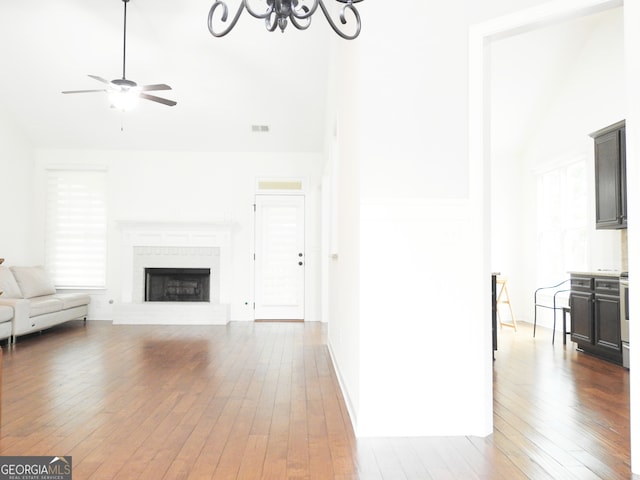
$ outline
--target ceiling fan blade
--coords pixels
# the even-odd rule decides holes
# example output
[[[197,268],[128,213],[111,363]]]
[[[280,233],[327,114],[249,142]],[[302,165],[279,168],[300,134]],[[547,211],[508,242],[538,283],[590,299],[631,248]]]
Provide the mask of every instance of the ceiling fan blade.
[[[142,91],[151,91],[168,90],[172,90],[172,89],[169,85],[163,84],[153,84],[151,85],[147,85],[139,86],[138,88]]]
[[[96,80],[106,84],[110,84],[111,82],[99,76],[93,75],[87,75],[90,77]]]
[[[169,106],[174,106],[178,103],[177,102],[152,95],[147,94],[143,93],[139,93],[139,97],[145,99],[149,100]]]
[[[63,94],[67,94],[84,93],[105,92],[107,92],[107,90],[103,89],[95,89],[93,90],[82,90],[66,91],[62,91]]]

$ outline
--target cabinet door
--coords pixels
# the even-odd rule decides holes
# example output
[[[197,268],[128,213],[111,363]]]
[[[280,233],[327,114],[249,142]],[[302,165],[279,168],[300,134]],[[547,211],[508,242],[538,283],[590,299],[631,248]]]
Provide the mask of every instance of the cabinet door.
[[[620,228],[623,219],[622,204],[622,190],[621,153],[620,130],[615,130],[595,138],[595,171],[596,203],[596,228],[600,229],[615,228]]]
[[[619,312],[620,308],[619,297],[615,296],[603,295],[595,294],[594,320],[595,334],[595,344],[601,347],[619,352],[621,349],[620,324],[620,319]]]
[[[593,343],[593,300],[594,294],[583,292],[571,292],[570,298],[571,312],[571,340],[578,343]]]

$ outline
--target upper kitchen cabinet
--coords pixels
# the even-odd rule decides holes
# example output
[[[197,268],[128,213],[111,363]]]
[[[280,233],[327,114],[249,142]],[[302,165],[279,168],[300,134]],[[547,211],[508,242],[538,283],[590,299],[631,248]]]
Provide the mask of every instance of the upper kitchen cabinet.
[[[625,122],[624,120],[589,135],[594,138],[595,148],[595,182],[596,214],[596,229],[621,229],[627,227],[626,169],[626,153]]]

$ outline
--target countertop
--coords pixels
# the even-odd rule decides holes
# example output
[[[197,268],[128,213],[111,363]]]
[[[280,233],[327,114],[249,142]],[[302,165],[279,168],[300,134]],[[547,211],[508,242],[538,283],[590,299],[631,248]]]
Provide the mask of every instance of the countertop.
[[[593,271],[571,271],[567,272],[571,275],[592,276],[610,277],[619,278],[621,273],[620,271],[612,270],[597,270]]]

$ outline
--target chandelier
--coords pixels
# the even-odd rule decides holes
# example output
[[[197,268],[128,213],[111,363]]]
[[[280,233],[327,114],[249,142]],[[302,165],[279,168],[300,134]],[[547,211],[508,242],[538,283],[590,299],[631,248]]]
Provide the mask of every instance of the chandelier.
[[[242,12],[245,8],[253,17],[265,20],[267,31],[273,31],[278,27],[283,33],[289,22],[301,31],[308,28],[311,22],[311,18],[319,6],[332,29],[341,37],[348,40],[354,39],[359,35],[361,28],[360,16],[354,4],[363,0],[334,0],[343,4],[339,17],[341,25],[347,25],[347,16],[352,16],[355,20],[355,33],[346,33],[339,28],[331,17],[322,0],[258,0],[266,5],[266,10],[262,13],[256,12],[250,5],[250,0],[242,0],[240,5],[234,17],[229,21],[229,10],[225,0],[216,0],[209,11],[208,20],[208,27],[211,34],[215,37],[222,37],[231,31],[235,26]],[[216,11],[221,7],[221,15],[216,15]],[[217,23],[220,29],[215,25]]]

